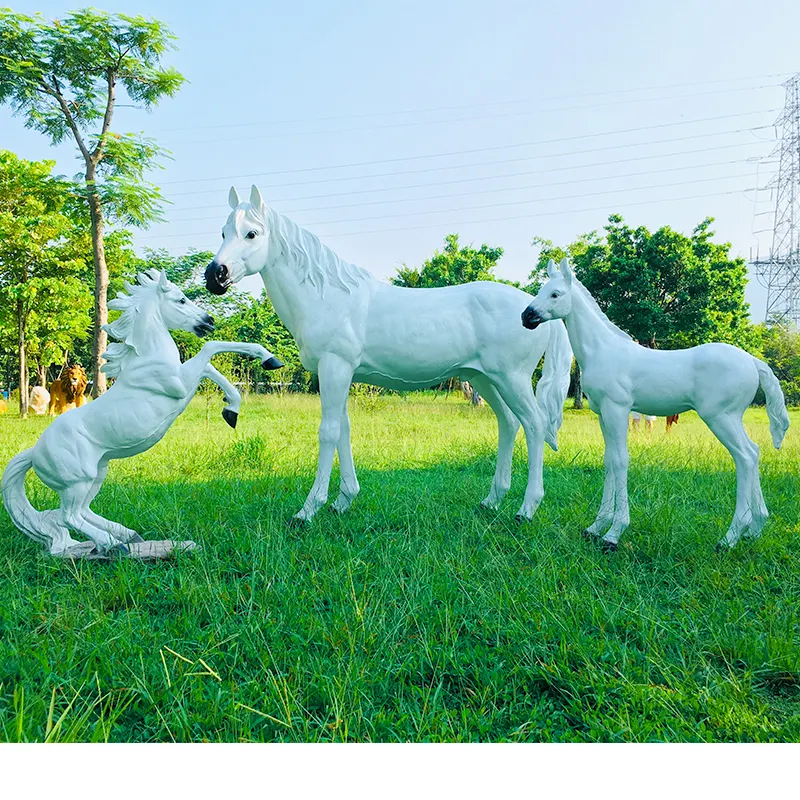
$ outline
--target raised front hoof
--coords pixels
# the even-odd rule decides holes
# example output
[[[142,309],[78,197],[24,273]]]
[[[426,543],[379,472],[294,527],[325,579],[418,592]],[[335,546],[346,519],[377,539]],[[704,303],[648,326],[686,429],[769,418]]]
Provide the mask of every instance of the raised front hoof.
[[[238,413],[233,411],[229,409],[223,409],[222,414],[224,420],[231,428],[235,429],[238,421]]]
[[[262,367],[267,370],[273,370],[281,368],[284,366],[284,363],[274,356],[262,361]]]
[[[287,527],[291,529],[302,529],[307,528],[310,524],[310,520],[295,515],[287,521]]]

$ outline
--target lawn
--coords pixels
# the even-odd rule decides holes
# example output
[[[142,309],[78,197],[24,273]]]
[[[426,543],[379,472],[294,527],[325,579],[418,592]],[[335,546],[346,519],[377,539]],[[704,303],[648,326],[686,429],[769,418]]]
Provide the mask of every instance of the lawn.
[[[545,498],[532,524],[513,522],[524,488],[524,442],[518,441],[512,490],[498,514],[474,512],[493,475],[496,432],[492,411],[468,407],[461,398],[413,394],[406,397],[357,397],[351,402],[354,451],[362,492],[345,517],[322,510],[307,529],[290,529],[285,522],[299,509],[314,476],[319,398],[311,396],[248,397],[235,433],[221,420],[219,398],[197,399],[156,449],[114,465],[95,505],[99,512],[153,538],[195,538],[203,550],[155,564],[64,562],[45,556],[0,513],[0,739],[16,741],[266,741],[733,741],[800,740],[800,412],[790,412],[793,425],[781,452],[772,448],[764,409],[749,410],[746,427],[762,449],[762,485],[771,516],[762,538],[723,555],[713,552],[734,511],[734,472],[729,455],[693,414],[686,414],[668,438],[661,418],[653,434],[639,433],[631,440],[631,526],[618,553],[606,556],[579,535],[596,512],[603,487],[602,440],[592,412],[567,411],[558,451],[545,453]],[[9,414],[0,418],[0,465],[36,440],[47,419],[20,420]],[[55,504],[55,497],[29,475],[29,494],[38,507]]]

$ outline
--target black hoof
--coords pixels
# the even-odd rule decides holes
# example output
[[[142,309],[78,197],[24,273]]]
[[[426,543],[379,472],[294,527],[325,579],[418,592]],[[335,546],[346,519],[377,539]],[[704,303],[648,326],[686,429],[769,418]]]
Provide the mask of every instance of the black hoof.
[[[714,549],[718,553],[726,553],[730,552],[732,548],[723,541],[721,541],[716,544]]]
[[[287,523],[287,527],[294,529],[299,529],[307,527],[310,524],[308,520],[302,519],[295,516],[289,519]]]
[[[233,411],[229,409],[223,409],[222,414],[223,418],[229,426],[235,429],[237,424],[238,418],[238,413]]]
[[[600,541],[602,551],[605,553],[612,553],[618,551],[618,543],[614,542],[607,541],[604,539]]]
[[[262,362],[262,367],[267,370],[273,370],[281,368],[284,366],[284,363],[274,356],[271,356],[270,358]]]
[[[514,518],[514,522],[519,525],[530,521],[525,517],[521,514],[517,513]]]
[[[584,539],[591,542],[596,542],[598,537],[591,533],[588,529],[584,529],[581,534]]]

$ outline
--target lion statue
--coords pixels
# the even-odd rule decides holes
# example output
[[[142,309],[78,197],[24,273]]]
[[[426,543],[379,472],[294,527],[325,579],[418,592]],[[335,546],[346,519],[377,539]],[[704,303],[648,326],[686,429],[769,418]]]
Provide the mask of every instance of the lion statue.
[[[50,398],[49,413],[51,417],[77,407],[81,407],[87,402],[84,393],[88,383],[87,375],[81,365],[72,365],[63,371],[61,377],[52,383],[50,389]]]

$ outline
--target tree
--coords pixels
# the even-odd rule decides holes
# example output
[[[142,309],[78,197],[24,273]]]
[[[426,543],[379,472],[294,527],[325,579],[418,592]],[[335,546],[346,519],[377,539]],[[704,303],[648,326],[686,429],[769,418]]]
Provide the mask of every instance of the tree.
[[[15,337],[20,395],[20,415],[26,416],[28,399],[28,354],[37,353],[40,360],[84,333],[88,324],[89,295],[78,276],[83,265],[69,236],[73,231],[72,219],[62,211],[72,191],[68,184],[51,177],[53,161],[35,162],[25,161],[6,151],[0,151],[0,328],[5,335]]]
[[[613,322],[646,346],[673,348],[687,347],[709,341],[721,341],[747,347],[752,338],[744,292],[747,276],[744,260],[730,258],[730,244],[713,242],[712,219],[707,217],[688,237],[666,226],[652,233],[644,227],[633,229],[618,215],[611,215],[604,238],[593,232],[580,237],[566,248],[557,248],[546,240],[534,239],[541,249],[536,267],[530,277],[533,282],[540,279],[542,267],[550,257],[565,255],[571,259],[575,272]]]
[[[485,243],[477,250],[471,246],[459,247],[459,234],[450,234],[445,239],[445,245],[442,251],[437,250],[431,259],[426,260],[420,268],[402,266],[391,280],[394,285],[412,288],[425,288],[449,286],[480,280],[497,281],[494,270],[503,253],[502,248],[491,248]]]
[[[785,398],[788,405],[800,405],[800,331],[779,325],[768,326],[761,323],[756,330],[756,334],[761,340],[761,353],[764,359],[770,366],[781,383]]]
[[[94,333],[92,359],[93,397],[105,390],[105,375],[100,371],[107,338],[101,326],[107,321],[107,296],[109,277],[105,249],[104,230],[106,218],[141,226],[160,217],[160,198],[157,188],[143,180],[145,171],[153,166],[160,151],[153,141],[133,134],[113,134],[111,127],[122,90],[132,103],[150,109],[163,97],[175,95],[184,79],[175,69],[161,67],[161,58],[174,46],[171,31],[160,21],[88,9],[69,13],[61,20],[48,21],[39,16],[27,16],[0,8],[0,103],[7,103],[30,127],[45,135],[55,145],[69,138],[75,142],[85,167],[82,201],[91,222],[94,272]]]

